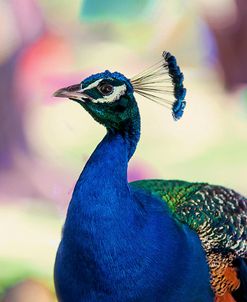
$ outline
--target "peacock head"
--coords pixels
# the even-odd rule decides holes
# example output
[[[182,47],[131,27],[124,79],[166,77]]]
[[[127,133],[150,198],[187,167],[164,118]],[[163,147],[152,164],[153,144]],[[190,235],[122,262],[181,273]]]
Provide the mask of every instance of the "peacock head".
[[[94,119],[105,126],[109,129],[121,129],[131,118],[137,107],[133,94],[133,87],[130,81],[123,75],[117,72],[112,73],[108,70],[104,72],[92,75],[85,79],[79,84],[60,89],[54,93],[54,96],[59,97],[67,97],[77,102],[92,115]]]
[[[82,81],[81,83],[60,89],[54,93],[54,96],[68,98],[77,102],[89,112],[95,120],[102,124],[108,129],[112,129],[121,130],[137,116],[139,116],[138,108],[134,96],[134,91],[152,101],[171,109],[174,119],[177,120],[182,116],[186,104],[184,100],[186,94],[186,90],[183,86],[183,76],[174,56],[167,52],[163,52],[161,61],[134,77],[129,79],[119,72],[112,72],[108,71],[92,75]]]

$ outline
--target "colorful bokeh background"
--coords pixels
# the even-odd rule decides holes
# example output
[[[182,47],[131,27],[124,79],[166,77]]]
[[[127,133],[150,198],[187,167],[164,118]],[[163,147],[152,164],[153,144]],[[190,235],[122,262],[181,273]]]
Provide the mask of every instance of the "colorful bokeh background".
[[[78,104],[69,101],[52,98],[52,92],[64,86],[77,83],[92,73],[108,69],[121,72],[128,76],[132,76],[159,60],[163,50],[168,50],[176,55],[185,76],[185,85],[188,89],[186,110],[182,121],[174,122],[168,110],[138,96],[138,100],[142,118],[142,137],[137,151],[130,164],[129,179],[152,178],[177,179],[208,182],[227,186],[247,195],[247,13],[246,0],[129,0],[122,1],[108,0],[52,0],[0,0],[0,35],[1,39],[0,56],[0,302],[55,301],[52,277],[54,260],[66,211],[75,182],[87,159],[105,132]]]

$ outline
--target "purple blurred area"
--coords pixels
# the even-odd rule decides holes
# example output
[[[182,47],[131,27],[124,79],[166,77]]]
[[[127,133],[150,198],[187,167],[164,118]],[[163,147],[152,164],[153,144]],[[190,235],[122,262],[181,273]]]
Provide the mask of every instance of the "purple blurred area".
[[[181,122],[174,123],[169,112],[141,98],[137,99],[142,117],[142,138],[136,153],[130,164],[128,177],[129,181],[147,178],[182,179],[192,181],[206,181],[231,187],[243,194],[247,194],[247,11],[246,0],[199,0],[197,4],[193,1],[165,0],[125,1],[119,2],[107,0],[108,10],[102,1],[76,0],[72,2],[40,0],[1,0],[0,5],[1,28],[0,69],[0,298],[3,302],[54,301],[54,291],[52,279],[54,258],[65,213],[77,178],[90,155],[105,133],[104,129],[98,125],[78,105],[67,100],[55,100],[51,93],[62,87],[78,83],[88,75],[107,69],[121,72],[130,77],[158,61],[163,50],[171,51],[177,57],[185,76],[185,85],[188,91],[186,112]]]
[[[53,68],[63,62],[70,61],[70,51],[63,40],[51,32],[46,25],[40,8],[36,1],[28,0],[23,3],[19,1],[14,0],[8,2],[5,8],[12,14],[13,19],[6,20],[14,26],[16,38],[18,37],[18,41],[7,41],[10,45],[7,53],[3,53],[3,59],[0,63],[0,77],[1,103],[0,118],[1,122],[0,141],[0,164],[1,168],[0,181],[0,192],[9,199],[17,197],[26,197],[51,198],[49,192],[51,189],[45,183],[50,180],[54,182],[56,178],[59,180],[60,171],[56,169],[53,165],[42,160],[32,146],[27,140],[25,127],[33,105],[42,99],[44,102],[50,100],[52,92],[58,84],[66,84],[61,73],[61,80]],[[33,168],[39,169],[39,173],[33,174]],[[46,84],[46,78],[50,77],[50,81]],[[43,189],[39,184],[42,181]],[[49,62],[52,63],[49,67]]]
[[[237,89],[241,85],[247,83],[247,60],[246,56],[247,52],[247,6],[245,0],[236,0],[233,2],[234,8],[229,14],[224,15],[219,20],[218,16],[207,16],[207,21],[217,47],[218,61],[221,72],[222,79],[226,88],[230,90]]]

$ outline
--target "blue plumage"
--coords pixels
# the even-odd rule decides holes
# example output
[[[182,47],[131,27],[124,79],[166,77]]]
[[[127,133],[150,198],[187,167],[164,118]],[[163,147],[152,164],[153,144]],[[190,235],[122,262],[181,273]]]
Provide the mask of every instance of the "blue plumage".
[[[213,301],[212,294],[209,283],[209,275],[204,253],[197,235],[184,225],[177,224],[171,216],[166,206],[153,196],[144,193],[140,190],[132,189],[127,182],[127,170],[128,158],[130,150],[123,136],[119,134],[108,133],[92,155],[85,167],[76,185],[68,211],[62,239],[57,256],[55,270],[55,280],[58,297],[60,302],[127,302],[131,301],[142,302],[150,302],[154,301],[163,302],[208,302]]]

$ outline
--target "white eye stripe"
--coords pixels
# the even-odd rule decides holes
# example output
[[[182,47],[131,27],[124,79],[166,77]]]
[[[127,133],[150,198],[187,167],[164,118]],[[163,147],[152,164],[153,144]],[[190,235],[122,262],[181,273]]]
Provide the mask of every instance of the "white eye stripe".
[[[98,85],[102,80],[103,79],[100,79],[92,83],[83,89],[80,90],[80,92],[84,92],[83,91],[97,87]]]
[[[124,95],[127,89],[126,85],[124,83],[123,85],[114,87],[113,93],[107,96],[102,96],[104,97],[96,99],[92,99],[90,100],[94,103],[111,103],[117,100],[123,95]],[[103,79],[100,79],[92,83],[86,87],[80,90],[80,92],[83,92],[90,89],[96,88]],[[109,78],[109,79],[113,80],[110,78]]]
[[[117,100],[123,95],[125,94],[126,90],[127,89],[125,84],[124,84],[120,86],[115,86],[114,89],[113,93],[110,94],[110,95],[102,97],[103,98],[94,99],[90,100],[94,103],[111,103]]]

